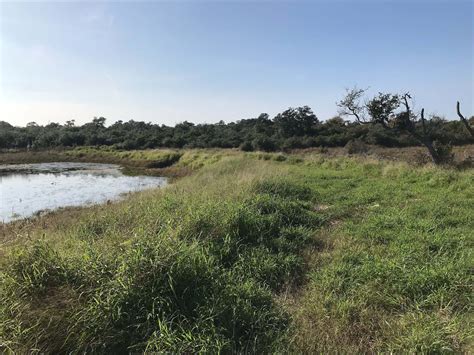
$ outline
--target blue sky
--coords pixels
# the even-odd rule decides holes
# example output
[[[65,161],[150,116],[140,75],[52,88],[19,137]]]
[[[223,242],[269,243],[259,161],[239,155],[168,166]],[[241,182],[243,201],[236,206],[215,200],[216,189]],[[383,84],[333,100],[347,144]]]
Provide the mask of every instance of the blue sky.
[[[37,2],[33,3],[5,2],[0,3],[0,119],[19,126],[34,121],[43,124],[74,119],[79,123],[90,121],[93,116],[105,116],[109,121],[134,119],[171,125],[182,121],[203,122],[232,121],[256,116],[263,111],[273,115],[291,106],[310,105],[321,120],[337,114],[335,102],[343,96],[345,87],[370,87],[370,91],[410,91],[416,98],[416,108],[455,119],[455,102],[460,99],[466,116],[473,115],[474,47],[473,2],[468,0],[370,1],[229,1],[127,2]]]

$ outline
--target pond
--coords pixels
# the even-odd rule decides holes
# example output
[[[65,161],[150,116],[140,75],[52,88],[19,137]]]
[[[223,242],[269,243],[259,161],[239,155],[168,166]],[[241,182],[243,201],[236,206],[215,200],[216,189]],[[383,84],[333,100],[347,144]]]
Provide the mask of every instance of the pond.
[[[6,223],[14,220],[32,216],[40,212],[57,209],[61,207],[91,205],[118,199],[126,193],[133,192],[165,185],[167,180],[163,177],[143,176],[127,176],[122,173],[118,165],[89,163],[42,163],[40,164],[0,165],[0,222]]]

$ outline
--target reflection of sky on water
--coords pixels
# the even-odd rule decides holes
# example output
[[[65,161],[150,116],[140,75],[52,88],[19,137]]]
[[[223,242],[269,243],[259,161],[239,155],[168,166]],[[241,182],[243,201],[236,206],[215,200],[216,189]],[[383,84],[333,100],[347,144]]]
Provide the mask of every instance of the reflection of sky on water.
[[[59,173],[31,173],[31,168],[38,164],[31,164],[26,168],[29,173],[17,173],[0,176],[0,222],[7,222],[18,218],[32,216],[35,212],[47,209],[51,210],[61,207],[87,205],[106,202],[108,200],[117,198],[123,193],[164,185],[166,182],[166,178],[146,176],[124,176],[115,166],[95,164],[91,166],[87,164],[79,167],[75,162],[76,168],[85,170],[67,171]],[[34,171],[45,171],[40,169]]]
[[[50,163],[24,164],[14,164],[0,165],[0,175],[5,175],[12,171],[15,173],[38,173],[42,172],[47,173],[53,173],[69,171],[85,170],[89,170],[94,172],[98,172],[106,170],[113,170],[118,171],[119,167],[118,165],[111,164],[89,163],[65,162],[52,162]]]

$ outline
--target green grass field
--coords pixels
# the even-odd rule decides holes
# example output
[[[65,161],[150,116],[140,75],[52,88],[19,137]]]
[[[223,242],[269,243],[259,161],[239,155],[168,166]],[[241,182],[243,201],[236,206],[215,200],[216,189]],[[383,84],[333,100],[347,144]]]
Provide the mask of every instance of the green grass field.
[[[193,172],[163,189],[134,194],[122,202],[82,209],[73,214],[59,212],[38,220],[6,226],[9,243],[1,243],[0,314],[0,349],[8,351],[129,353],[147,351],[170,352],[293,352],[473,352],[472,285],[474,226],[474,170],[459,171],[429,166],[418,168],[402,163],[392,163],[362,158],[329,158],[313,153],[293,155],[212,151],[190,151],[182,154],[175,166],[188,168]],[[128,159],[138,155],[146,153],[132,152]]]

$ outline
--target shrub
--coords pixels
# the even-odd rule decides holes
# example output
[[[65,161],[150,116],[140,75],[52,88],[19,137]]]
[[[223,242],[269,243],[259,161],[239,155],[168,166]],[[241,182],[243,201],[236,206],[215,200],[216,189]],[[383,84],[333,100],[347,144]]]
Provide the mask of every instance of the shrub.
[[[444,144],[439,141],[435,141],[433,145],[437,153],[441,163],[444,164],[449,164],[453,162],[454,158],[454,154],[452,150],[452,146],[449,144]]]
[[[246,141],[242,143],[239,148],[240,148],[240,150],[247,152],[253,151],[254,149],[253,145],[252,144],[250,141]]]
[[[258,150],[268,152],[272,152],[277,150],[277,145],[275,141],[271,138],[263,136],[257,138],[253,141],[253,145],[257,151]]]
[[[287,138],[283,143],[283,147],[282,145],[283,150],[289,150],[299,148],[303,148],[304,146],[303,142],[301,137],[289,137],[291,138]]]
[[[369,147],[362,141],[358,139],[352,139],[354,140],[350,140],[345,146],[345,149],[348,154],[363,154],[368,152],[369,151]]]
[[[287,156],[286,156],[282,154],[278,154],[274,156],[273,160],[280,162],[285,161],[287,160]]]

